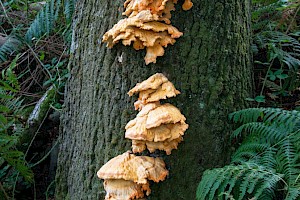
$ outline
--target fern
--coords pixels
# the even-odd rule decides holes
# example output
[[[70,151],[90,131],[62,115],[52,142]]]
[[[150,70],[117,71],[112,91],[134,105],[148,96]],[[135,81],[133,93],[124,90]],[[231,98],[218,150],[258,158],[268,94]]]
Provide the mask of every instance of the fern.
[[[239,165],[229,165],[224,167],[205,171],[202,178],[197,190],[197,199],[202,200],[208,199],[209,200],[217,199],[221,193],[217,190],[219,185],[223,185],[224,190],[222,193],[232,194],[234,198],[240,200],[245,199],[250,196],[253,197],[258,198],[262,195],[264,190],[269,189],[274,189],[278,183],[282,178],[283,175],[279,174],[275,174],[271,171],[262,166],[256,164],[254,163],[246,162]],[[252,193],[255,192],[255,194]]]
[[[64,14],[66,18],[67,24],[70,24],[72,20],[73,12],[74,14],[75,8],[76,0],[67,0],[65,1],[64,2]]]
[[[41,38],[44,34],[49,35],[53,29],[58,16],[58,14],[61,2],[60,0],[50,0],[45,6],[38,14],[35,19],[32,23],[27,32],[25,35],[25,40],[29,43],[31,43],[33,38]]]
[[[19,133],[24,131],[24,127],[22,123],[17,118],[18,113],[22,111],[22,99],[19,97],[15,97],[15,94],[20,90],[20,86],[17,78],[13,71],[16,66],[16,63],[18,59],[18,55],[11,63],[9,67],[2,71],[0,83],[0,137],[0,182],[9,182],[11,186],[13,180],[9,177],[13,174],[19,173],[27,182],[32,182],[33,178],[33,174],[25,159],[24,152],[18,151],[16,147],[19,140]]]
[[[269,55],[269,61],[276,58],[280,61],[284,63],[291,69],[296,70],[299,68],[300,62],[299,57],[300,59],[300,45],[299,41],[292,37],[284,33],[277,31],[264,31],[256,34],[255,34],[253,39],[258,48],[263,49],[268,49],[270,57]]]
[[[7,60],[7,56],[11,55],[12,54],[17,51],[20,47],[22,43],[16,37],[12,35],[10,35],[2,46],[0,46],[0,61],[4,62],[5,61]]]
[[[293,111],[288,111],[276,108],[248,108],[250,109],[246,109],[235,112],[229,115],[229,119],[231,119],[236,123],[240,122],[244,124],[259,121],[257,120],[262,120],[263,123],[276,125],[277,127],[282,126],[290,129],[294,129],[296,124],[300,121],[300,112],[295,110]]]
[[[45,35],[49,35],[54,29],[55,28],[55,24],[59,18],[60,12],[61,14],[63,9],[63,17],[65,18],[66,22],[66,29],[68,29],[63,32],[69,32],[71,22],[74,11],[76,0],[68,0],[64,1],[63,6],[61,0],[50,0],[45,6],[38,14],[25,35],[25,40],[29,43],[31,43],[33,39],[38,39]]]
[[[243,142],[233,155],[231,164],[222,168],[205,171],[197,190],[197,199],[201,200],[210,199],[219,199],[230,198],[239,200],[253,198],[260,200],[276,199],[276,195],[280,194],[286,200],[292,200],[299,199],[300,195],[300,158],[299,160],[300,150],[299,144],[300,138],[300,131],[299,127],[300,121],[300,111],[288,111],[280,109],[268,108],[251,108],[235,112],[230,115],[230,119],[237,123],[243,123],[232,134],[232,138],[239,137],[244,137]]]
[[[66,29],[68,29],[63,32],[70,34],[70,26],[76,2],[76,0],[68,0],[64,1],[64,5],[61,5],[61,0],[52,0],[47,3],[44,7],[37,15],[33,21],[25,34],[24,38],[19,36],[17,37],[13,34],[10,35],[6,41],[0,48],[0,61],[5,62],[8,56],[22,48],[23,43],[24,39],[28,44],[31,44],[33,39],[37,40],[44,36],[50,35],[55,28],[56,23],[59,18],[60,12],[61,14],[63,9],[64,17],[66,21]],[[18,30],[13,30],[14,32]]]

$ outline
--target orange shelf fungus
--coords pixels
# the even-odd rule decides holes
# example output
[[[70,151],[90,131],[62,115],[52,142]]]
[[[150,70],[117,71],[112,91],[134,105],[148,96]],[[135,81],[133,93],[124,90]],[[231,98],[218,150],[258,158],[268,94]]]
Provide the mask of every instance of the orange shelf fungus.
[[[130,97],[131,96],[136,93],[139,93],[139,97],[137,102],[134,103],[136,111],[137,109],[141,110],[142,106],[146,104],[152,102],[156,102],[160,100],[160,99],[164,99],[172,97],[174,97],[180,93],[174,86],[164,75],[160,73],[157,73],[150,77],[146,80],[141,83],[139,83],[127,93]]]
[[[128,122],[126,126],[125,138],[132,139],[132,149],[133,153],[142,152],[147,149],[151,152],[158,150],[164,150],[168,156],[173,149],[177,149],[178,145],[183,139],[184,132],[187,130],[188,126],[185,122],[186,118],[181,113],[178,108],[168,103],[161,105],[159,100],[175,96],[180,93],[168,79],[162,73],[157,73],[141,83],[137,83],[128,93],[129,97],[137,93],[139,94],[138,100],[134,105],[139,111],[135,119]],[[145,195],[148,196],[151,192],[149,184],[149,180],[156,182],[163,181],[169,173],[165,166],[163,159],[144,156],[137,156],[127,152],[112,159],[102,166],[97,173],[98,178],[104,179],[104,188],[106,192],[105,200],[128,200],[137,199],[144,200]]]
[[[177,149],[177,145],[182,141],[182,137],[188,126],[185,122],[185,118],[175,106],[168,104],[158,105],[158,103],[150,103],[145,105],[135,119],[129,121],[125,128],[126,129],[125,138],[133,140],[132,147],[133,152],[136,153],[144,151],[147,148],[151,153],[157,149],[166,151],[167,155],[169,155],[173,149]]]
[[[107,47],[111,48],[117,43],[121,40],[123,45],[129,45],[133,44],[133,47],[137,50],[146,48],[147,52],[145,58],[146,65],[154,61],[155,64],[157,56],[162,56],[164,53],[164,47],[166,47],[170,44],[172,45],[176,42],[175,38],[179,38],[182,34],[179,30],[171,25],[166,24],[156,21],[158,19],[157,16],[151,14],[150,10],[143,10],[133,17],[120,20],[113,28],[104,34],[103,39],[104,42],[107,42]]]
[[[181,113],[178,108],[170,104],[160,104],[159,100],[168,98],[169,97],[173,97],[180,93],[168,79],[162,73],[157,73],[150,77],[146,80],[138,84],[127,93],[131,96],[136,93],[139,93],[138,101],[134,103],[136,109],[140,110],[135,119],[129,121],[125,128],[126,129],[125,138],[132,139],[132,151],[135,153],[141,152],[147,149],[153,153],[156,149],[165,151],[168,156],[173,149],[177,149],[178,144],[184,139],[182,137],[188,126],[185,122],[186,118]]]
[[[157,21],[163,21],[168,24],[172,23],[171,22],[170,20],[171,18],[171,11],[175,11],[175,6],[173,5],[177,2],[174,0],[127,0],[124,4],[125,12],[124,10],[123,15],[125,15],[129,17],[132,17],[136,15],[140,12],[144,10],[148,10],[154,15],[158,17]]]
[[[146,192],[147,197],[151,192],[149,185],[149,180],[156,182],[163,181],[168,174],[168,170],[166,170],[164,161],[159,158],[155,158],[144,156],[136,156],[127,152],[114,158],[109,161],[103,166],[100,169],[97,173],[97,176],[102,179],[104,179],[104,187],[107,193],[105,199],[108,200],[127,200],[143,198]]]
[[[125,11],[122,14],[129,17],[119,21],[114,27],[104,34],[102,42],[107,42],[107,47],[111,48],[120,41],[126,46],[133,44],[134,50],[146,49],[146,55],[144,59],[146,64],[152,63],[156,63],[156,57],[164,55],[164,50],[168,45],[172,45],[177,41],[174,39],[181,37],[183,33],[170,24],[171,15],[171,11],[175,10],[174,4],[176,4],[178,0],[126,0],[124,4]],[[187,10],[191,8],[193,4],[190,0],[185,0],[182,9]]]

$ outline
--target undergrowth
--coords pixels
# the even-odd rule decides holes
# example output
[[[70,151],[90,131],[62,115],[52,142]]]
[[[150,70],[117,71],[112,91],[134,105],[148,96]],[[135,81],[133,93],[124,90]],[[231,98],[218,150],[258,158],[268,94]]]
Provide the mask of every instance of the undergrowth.
[[[220,168],[205,171],[197,190],[197,199],[202,200],[211,199],[229,199],[242,200],[246,199],[269,200],[295,200],[300,198],[300,162],[299,158],[300,152],[300,111],[289,111],[273,108],[251,108],[238,111],[230,115],[232,121],[243,124],[232,133],[232,139],[242,138],[243,140],[239,147],[233,155],[230,165]]]
[[[252,16],[253,43],[252,47],[254,56],[254,67],[256,87],[258,91],[256,96],[254,98],[250,98],[247,100],[255,101],[259,104],[264,102],[264,105],[277,106],[284,103],[287,108],[293,108],[299,103],[297,97],[299,94],[300,78],[298,73],[300,64],[300,46],[299,39],[300,35],[299,28],[299,16],[300,2],[297,0],[276,0],[268,1],[256,0],[254,2]]]
[[[229,118],[240,126],[232,133],[231,138],[233,142],[241,141],[239,146],[233,154],[230,164],[220,168],[211,169],[205,171],[198,186],[196,196],[198,200],[215,199],[245,200],[295,200],[300,199],[300,126],[299,97],[300,79],[299,75],[300,59],[300,45],[299,40],[300,36],[299,23],[300,0],[253,0],[252,18],[254,71],[256,95],[248,100],[257,103],[257,107],[261,105],[285,108],[285,109],[274,108],[251,108],[238,111],[231,114]]]
[[[0,23],[0,65],[1,72],[0,89],[0,197],[4,199],[14,199],[17,193],[17,185],[20,184],[25,188],[34,187],[35,177],[31,169],[46,158],[41,158],[40,162],[35,159],[36,155],[29,156],[28,153],[34,139],[39,129],[35,133],[31,133],[31,138],[24,139],[24,134],[31,130],[28,118],[37,102],[41,100],[43,95],[47,93],[48,88],[55,88],[55,92],[60,94],[68,77],[69,72],[66,67],[68,59],[69,47],[71,35],[71,21],[75,6],[76,0],[52,0],[45,2],[41,2],[34,0],[24,1],[13,0],[9,1],[0,1],[0,14],[1,18]],[[51,109],[56,112],[61,108],[61,101],[54,101],[50,100],[48,105],[49,109],[44,114],[44,120]],[[36,124],[35,127],[41,127],[43,124]],[[38,123],[43,123],[43,119]],[[49,152],[44,156],[49,156]]]

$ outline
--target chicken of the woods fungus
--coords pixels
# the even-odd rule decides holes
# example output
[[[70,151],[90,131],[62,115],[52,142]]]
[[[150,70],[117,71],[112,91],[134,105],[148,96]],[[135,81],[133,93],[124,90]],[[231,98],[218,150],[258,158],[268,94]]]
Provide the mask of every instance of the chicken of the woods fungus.
[[[150,10],[153,15],[157,16],[159,21],[163,21],[168,24],[170,24],[171,15],[171,11],[175,11],[175,4],[179,1],[177,0],[127,0],[124,4],[125,12],[124,10],[123,15],[125,15],[129,17],[132,17],[136,15],[140,12],[144,10]],[[189,0],[185,0],[185,1],[182,6],[183,10],[189,10],[193,5],[193,3]]]
[[[138,84],[127,93],[131,96],[136,93],[139,93],[139,97],[137,102],[135,102],[135,108],[140,110],[135,119],[129,121],[125,127],[126,130],[125,137],[132,140],[132,151],[135,153],[141,152],[147,149],[153,153],[156,149],[165,151],[168,156],[173,149],[177,149],[178,144],[183,140],[183,136],[188,126],[185,122],[186,118],[181,113],[178,108],[170,104],[160,104],[159,100],[168,98],[169,97],[173,97],[180,93],[168,79],[162,73],[157,73],[150,77],[146,80]]]
[[[158,102],[146,104],[138,114],[136,118],[128,122],[125,128],[126,129],[125,138],[132,139],[132,151],[135,153],[141,152],[147,149],[151,152],[153,152],[157,149],[165,151],[168,156],[173,149],[177,149],[178,144],[184,139],[182,137],[188,126],[185,122],[185,118],[176,107],[170,104],[164,104],[160,105]]]
[[[107,42],[107,47],[112,48],[117,43],[122,40],[122,45],[132,45],[135,50],[146,49],[146,55],[144,59],[146,64],[152,63],[156,63],[156,57],[164,55],[164,47],[166,47],[170,44],[173,45],[176,41],[175,39],[180,37],[183,33],[170,24],[171,15],[171,11],[175,10],[174,4],[176,4],[178,0],[127,0],[124,4],[125,11],[122,14],[129,17],[119,21],[114,27],[104,34],[102,42]],[[193,4],[190,0],[185,0],[182,6],[183,10],[189,10]]]
[[[144,197],[146,192],[147,197],[151,192],[149,185],[149,180],[156,182],[163,181],[168,174],[168,170],[165,168],[165,164],[163,160],[159,158],[155,158],[146,156],[136,156],[127,152],[123,153],[123,154],[113,158],[100,168],[100,169],[97,173],[98,178],[104,179],[104,186],[106,193],[105,200],[123,200],[140,199]]]
[[[172,97],[174,97],[180,93],[168,79],[161,73],[156,73],[141,83],[139,83],[127,93],[130,97],[134,94],[139,93],[139,97],[137,101],[134,104],[136,110],[141,110],[145,104],[152,102],[157,102],[162,99],[166,99]]]

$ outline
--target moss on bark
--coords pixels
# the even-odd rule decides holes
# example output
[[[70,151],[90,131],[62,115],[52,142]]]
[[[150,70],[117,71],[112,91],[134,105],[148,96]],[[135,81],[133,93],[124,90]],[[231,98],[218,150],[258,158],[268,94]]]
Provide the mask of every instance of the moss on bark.
[[[230,130],[227,120],[228,113],[244,107],[246,103],[245,98],[250,96],[252,86],[250,52],[249,2],[236,0],[223,1],[211,0],[193,0],[194,6],[189,12],[182,11],[179,4],[172,16],[172,24],[184,32],[184,36],[177,40],[175,45],[167,47],[165,57],[159,57],[156,64],[145,66],[143,58],[145,52],[118,45],[112,49],[107,49],[104,44],[100,42],[102,35],[120,19],[124,1],[96,0],[87,0],[79,2],[74,20],[74,30],[72,46],[73,54],[70,64],[71,72],[71,78],[66,86],[65,109],[62,121],[62,129],[60,139],[60,150],[56,182],[56,199],[103,199],[105,193],[102,186],[102,182],[96,176],[97,170],[111,158],[130,149],[130,141],[124,139],[124,125],[138,113],[134,111],[133,103],[135,99],[127,96],[127,91],[137,83],[158,72],[163,72],[182,94],[168,101],[177,106],[186,117],[190,126],[184,138],[178,149],[173,151],[170,157],[161,152],[156,153],[165,159],[170,174],[166,181],[152,185],[152,193],[148,199],[159,200],[178,200],[183,199],[188,200],[195,199],[195,192],[202,173],[205,169],[223,165],[228,159],[228,143],[227,136]]]

